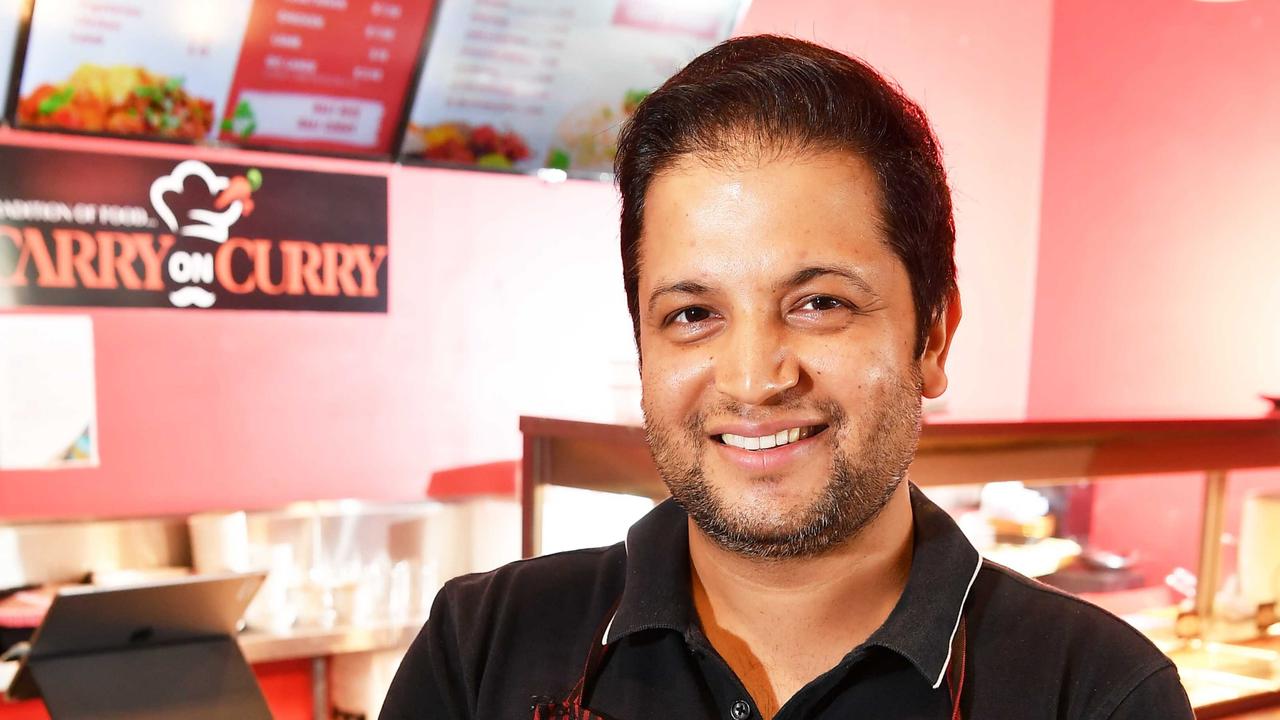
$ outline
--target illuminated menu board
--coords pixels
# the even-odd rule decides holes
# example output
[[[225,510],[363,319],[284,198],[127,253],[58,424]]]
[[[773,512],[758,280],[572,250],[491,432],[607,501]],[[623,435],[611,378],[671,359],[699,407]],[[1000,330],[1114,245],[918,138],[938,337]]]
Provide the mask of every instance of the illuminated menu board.
[[[220,138],[226,141],[307,150],[391,152],[433,3],[421,0],[256,0],[220,128]]]
[[[19,126],[187,141],[211,140],[257,147],[389,155],[433,4],[423,0],[65,0],[35,0],[16,117]]]
[[[11,66],[23,11],[25,4],[25,0],[0,0],[0,113],[4,113],[9,91],[9,80],[12,70]]]
[[[665,0],[443,0],[423,75],[417,90],[401,154],[405,158],[489,168],[528,170],[549,167],[584,175],[610,172],[618,128],[644,96],[700,53],[728,36],[746,7],[746,0],[703,0],[684,2]]]

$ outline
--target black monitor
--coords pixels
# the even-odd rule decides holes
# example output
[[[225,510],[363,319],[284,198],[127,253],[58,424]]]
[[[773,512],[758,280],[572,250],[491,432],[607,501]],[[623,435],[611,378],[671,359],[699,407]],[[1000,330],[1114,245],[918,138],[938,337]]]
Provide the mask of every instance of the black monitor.
[[[186,720],[229,717],[270,719],[271,715],[254,676],[234,637],[244,610],[264,580],[264,573],[204,576],[126,587],[64,590],[57,595],[36,634],[7,694],[14,700],[41,696],[53,720],[92,718],[173,718]]]

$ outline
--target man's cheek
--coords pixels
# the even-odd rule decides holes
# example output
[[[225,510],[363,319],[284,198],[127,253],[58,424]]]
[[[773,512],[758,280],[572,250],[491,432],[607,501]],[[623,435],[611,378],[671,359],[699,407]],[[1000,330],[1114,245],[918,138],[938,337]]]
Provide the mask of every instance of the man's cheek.
[[[655,358],[644,365],[641,375],[642,393],[656,404],[677,405],[690,403],[698,394],[706,372],[704,363],[671,362],[664,358]]]
[[[860,392],[874,393],[883,388],[894,385],[901,372],[898,360],[892,351],[883,347],[862,346],[855,348],[843,348],[841,353],[830,358],[829,366],[833,380],[838,380],[846,384],[850,384]]]

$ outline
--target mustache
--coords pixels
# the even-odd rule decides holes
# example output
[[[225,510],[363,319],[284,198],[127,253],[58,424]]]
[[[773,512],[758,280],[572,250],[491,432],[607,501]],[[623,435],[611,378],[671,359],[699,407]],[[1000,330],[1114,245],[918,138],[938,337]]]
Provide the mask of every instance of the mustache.
[[[840,403],[833,399],[811,399],[800,393],[788,392],[779,395],[768,405],[755,405],[738,402],[722,395],[709,404],[700,407],[683,422],[682,429],[691,436],[700,437],[706,434],[704,429],[710,418],[734,418],[747,422],[763,422],[782,412],[804,411],[825,418],[832,430],[840,430],[848,424],[848,413]],[[898,380],[898,389],[913,394],[919,402],[923,389],[923,378],[920,365],[918,361],[909,366],[907,374]]]
[[[847,413],[839,403],[833,400],[806,400],[796,399],[767,406],[749,405],[725,398],[709,406],[701,407],[688,418],[684,428],[689,434],[700,436],[706,434],[704,429],[710,418],[724,418],[731,417],[747,422],[762,422],[782,412],[790,412],[799,410],[825,418],[828,425],[833,429],[843,427],[847,421]]]

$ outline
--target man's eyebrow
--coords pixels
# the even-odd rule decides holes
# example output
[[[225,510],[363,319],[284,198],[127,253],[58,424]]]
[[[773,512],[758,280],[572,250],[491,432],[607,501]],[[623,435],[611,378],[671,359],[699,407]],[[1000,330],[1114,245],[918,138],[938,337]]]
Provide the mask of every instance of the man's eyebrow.
[[[879,296],[869,282],[859,273],[855,269],[834,265],[824,265],[820,266],[810,266],[797,271],[779,284],[778,288],[794,288],[822,276],[835,275],[851,283],[864,292],[874,296]]]
[[[849,282],[864,292],[879,297],[877,293],[866,279],[854,269],[835,265],[807,266],[777,284],[780,289],[787,289],[797,287],[816,278],[827,275],[835,275]],[[674,294],[703,295],[711,293],[712,288],[696,281],[685,280],[658,285],[651,294],[648,303],[648,309],[651,314],[663,295]]]
[[[695,281],[685,280],[659,285],[651,294],[648,303],[648,309],[651,314],[660,297],[669,294],[680,294],[703,295],[711,292],[711,288]]]

